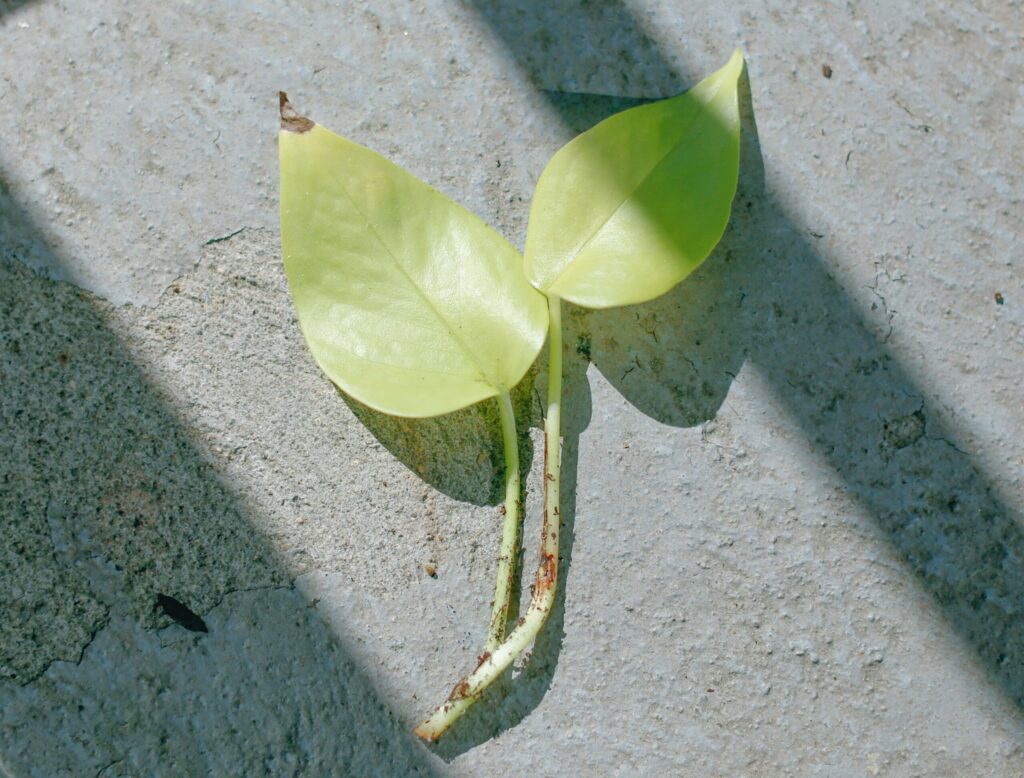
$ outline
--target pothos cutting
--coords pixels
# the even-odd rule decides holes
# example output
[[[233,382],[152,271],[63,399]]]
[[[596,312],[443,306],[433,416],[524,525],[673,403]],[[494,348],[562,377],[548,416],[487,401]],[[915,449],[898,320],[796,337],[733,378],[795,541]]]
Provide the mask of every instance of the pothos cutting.
[[[315,361],[339,388],[365,405],[385,413],[409,417],[440,416],[484,400],[497,402],[504,447],[506,499],[493,606],[486,638],[477,666],[455,685],[449,697],[414,731],[425,739],[438,739],[534,640],[553,607],[559,572],[560,415],[562,372],[562,299],[591,309],[627,305],[656,298],[680,282],[708,256],[726,228],[737,183],[739,154],[738,81],[745,63],[738,49],[726,65],[686,93],[614,114],[556,152],[539,179],[531,208],[523,255],[482,220],[383,157],[298,115],[280,93],[280,216],[285,270],[301,327]],[[545,424],[544,499],[540,561],[529,606],[515,624],[509,624],[520,543],[520,474],[516,425],[510,394],[534,362],[546,338],[549,354]]]

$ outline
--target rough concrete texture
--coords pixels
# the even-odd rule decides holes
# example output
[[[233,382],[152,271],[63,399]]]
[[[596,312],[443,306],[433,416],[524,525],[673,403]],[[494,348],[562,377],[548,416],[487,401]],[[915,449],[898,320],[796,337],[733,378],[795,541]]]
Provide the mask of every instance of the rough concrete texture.
[[[566,770],[582,775],[1009,776],[1024,774],[1024,443],[1024,281],[1020,252],[1024,103],[1020,3],[876,4],[536,3],[138,3],[0,2],[0,419],[0,497],[5,541],[0,550],[0,768],[9,775],[513,775]],[[308,358],[287,296],[276,229],[276,89],[317,120],[386,154],[474,210],[522,245],[532,185],[550,154],[569,137],[612,111],[687,88],[741,45],[749,58],[740,190],[725,239],[703,268],[669,295],[645,305],[601,313],[567,309],[564,586],[552,621],[520,669],[436,747],[422,746],[408,732],[473,664],[485,632],[500,523],[501,459],[493,409],[484,405],[438,421],[389,420],[339,396]],[[535,565],[542,364],[516,397],[530,477],[525,567]],[[200,618],[206,633],[176,625],[161,594]]]

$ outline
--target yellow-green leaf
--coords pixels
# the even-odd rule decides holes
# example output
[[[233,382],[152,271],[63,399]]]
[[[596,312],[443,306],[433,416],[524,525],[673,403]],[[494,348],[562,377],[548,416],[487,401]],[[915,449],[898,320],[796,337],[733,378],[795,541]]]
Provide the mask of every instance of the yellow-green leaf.
[[[601,308],[640,302],[660,296],[682,280],[704,260],[721,237],[727,223],[737,182],[739,153],[739,125],[737,85],[744,61],[739,49],[725,66],[683,95],[617,113],[571,141],[554,155],[540,178],[531,209],[525,254],[526,275],[538,290],[588,307]]]
[[[528,284],[522,273],[522,258],[512,245],[476,216],[383,157],[292,112],[282,94],[282,129],[279,142],[281,185],[281,230],[285,268],[301,327],[316,361],[337,386],[368,406],[393,415],[421,417],[447,413],[508,390],[520,381],[542,347],[547,327],[546,300]]]

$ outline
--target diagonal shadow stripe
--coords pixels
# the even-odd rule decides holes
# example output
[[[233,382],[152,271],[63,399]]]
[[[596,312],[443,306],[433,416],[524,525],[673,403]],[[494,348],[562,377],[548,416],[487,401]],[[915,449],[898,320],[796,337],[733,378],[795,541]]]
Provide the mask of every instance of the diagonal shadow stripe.
[[[1024,625],[1017,610],[1024,599],[1024,542],[1019,513],[1004,501],[976,458],[958,447],[953,433],[909,371],[876,335],[860,307],[830,278],[828,258],[806,237],[806,231],[765,189],[759,144],[748,93],[745,97],[741,172],[732,221],[723,241],[702,269],[671,293],[648,304],[601,313],[573,309],[567,343],[575,340],[599,370],[639,409],[666,424],[691,425],[713,417],[741,363],[749,358],[819,455],[827,461],[940,607],[949,625],[972,646],[994,683],[1019,706],[1024,705]],[[696,74],[679,71],[623,3],[502,3],[476,0],[472,6],[532,83],[546,96],[570,135],[624,107],[620,98],[565,93],[584,91],[595,57],[581,65],[571,52],[612,49],[618,55],[623,93],[644,93],[644,73],[656,73],[681,91],[696,82]],[[572,30],[573,46],[556,45],[549,30]],[[568,414],[574,403],[589,404],[589,398],[567,395]]]
[[[336,636],[293,587],[238,493],[225,483],[113,328],[111,309],[74,287],[35,276],[21,261],[27,252],[51,252],[39,226],[0,179],[0,507],[6,540],[0,547],[0,686],[5,715],[0,723],[0,765],[18,775],[95,774],[109,767],[112,774],[146,774],[156,765],[173,765],[177,774],[435,775],[428,756],[388,708],[341,635]],[[155,607],[160,593],[201,614],[209,632],[186,632]]]

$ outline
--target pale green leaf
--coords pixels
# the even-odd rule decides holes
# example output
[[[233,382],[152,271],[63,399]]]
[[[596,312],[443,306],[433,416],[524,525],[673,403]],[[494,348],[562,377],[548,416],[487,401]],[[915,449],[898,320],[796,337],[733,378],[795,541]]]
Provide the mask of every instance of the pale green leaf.
[[[571,141],[552,158],[539,180],[531,210],[525,253],[525,272],[533,285],[545,293],[589,307],[601,308],[640,302],[659,296],[681,281],[705,259],[720,238],[727,224],[737,181],[739,154],[738,80],[743,68],[743,56],[738,49],[726,66],[683,95],[617,113]]]
[[[286,272],[302,330],[316,361],[333,382],[363,404],[393,415],[421,417],[446,413],[511,389],[526,373],[544,342],[547,325],[546,300],[528,284],[522,273],[522,259],[514,247],[479,218],[381,156],[294,114],[283,98],[280,143],[282,245]]]

